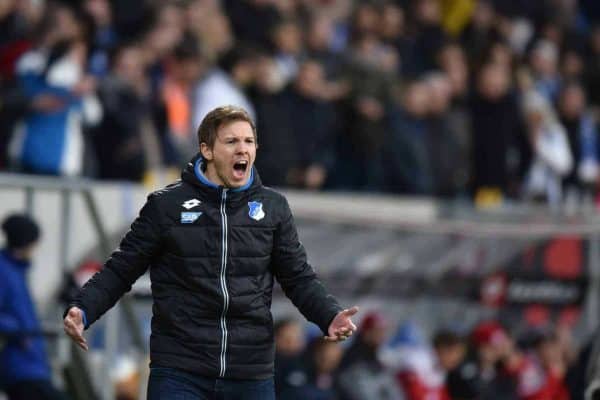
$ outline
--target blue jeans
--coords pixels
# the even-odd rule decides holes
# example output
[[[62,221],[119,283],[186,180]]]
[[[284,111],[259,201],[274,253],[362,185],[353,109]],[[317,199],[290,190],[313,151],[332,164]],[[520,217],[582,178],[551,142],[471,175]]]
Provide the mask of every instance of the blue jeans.
[[[156,367],[151,369],[148,386],[147,400],[275,400],[275,394],[273,378],[261,380],[239,380],[208,378],[172,368]]]

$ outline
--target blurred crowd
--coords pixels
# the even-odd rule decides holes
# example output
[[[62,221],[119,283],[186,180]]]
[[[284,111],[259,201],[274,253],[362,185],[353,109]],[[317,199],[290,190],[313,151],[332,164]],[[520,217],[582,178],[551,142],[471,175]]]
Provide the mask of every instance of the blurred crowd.
[[[38,174],[74,175],[142,181],[158,170],[178,170],[197,150],[196,128],[206,113],[217,105],[234,104],[246,108],[257,122],[260,148],[257,164],[265,184],[313,189],[360,190],[474,199],[483,204],[514,198],[556,204],[592,202],[596,194],[600,143],[597,138],[600,72],[600,7],[595,0],[504,1],[500,0],[149,0],[0,0],[0,168]]]
[[[406,321],[394,328],[379,312],[370,312],[365,315],[353,340],[345,347],[325,341],[319,336],[305,333],[301,324],[291,319],[282,320],[276,326],[276,371],[275,380],[278,399],[287,400],[311,399],[316,400],[362,400],[367,399],[390,400],[557,400],[583,399],[585,363],[578,359],[567,329],[559,328],[555,331],[532,331],[517,340],[496,321],[482,321],[466,335],[449,330],[437,331],[430,340],[413,322]]]

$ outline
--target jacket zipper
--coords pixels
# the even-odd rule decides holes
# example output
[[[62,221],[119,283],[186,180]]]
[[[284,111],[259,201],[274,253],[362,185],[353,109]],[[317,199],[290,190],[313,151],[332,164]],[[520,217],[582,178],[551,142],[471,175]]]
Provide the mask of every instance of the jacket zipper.
[[[226,282],[227,252],[227,242],[228,240],[226,206],[227,190],[228,189],[224,188],[222,194],[220,211],[221,213],[222,237],[222,251],[221,260],[220,283],[223,296],[223,309],[220,322],[222,334],[221,340],[220,369],[219,377],[223,378],[225,376],[226,366],[227,338],[227,329],[226,318],[229,302],[229,297]]]

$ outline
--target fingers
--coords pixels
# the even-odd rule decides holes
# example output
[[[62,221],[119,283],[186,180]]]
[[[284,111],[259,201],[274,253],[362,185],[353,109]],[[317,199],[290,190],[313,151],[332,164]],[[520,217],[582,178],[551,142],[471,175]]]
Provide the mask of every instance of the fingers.
[[[83,337],[82,340],[75,340],[75,342],[82,350],[87,351],[88,351],[89,348],[87,342]]]
[[[355,324],[351,321],[350,317],[358,313],[359,309],[357,306],[353,306],[352,308],[343,310],[337,314],[334,320],[331,324],[328,331],[328,335],[324,337],[325,340],[330,341],[336,342],[345,340],[349,338],[355,332],[357,328]]]
[[[358,313],[359,309],[359,307],[357,306],[353,306],[352,308],[344,310],[343,312],[346,316],[350,317]]]
[[[324,336],[324,340],[332,342],[339,342],[344,341],[349,338],[350,335],[346,336],[346,335],[339,335],[334,336]]]
[[[334,326],[337,326],[336,330],[342,329],[350,331],[356,331],[357,327],[352,321],[350,317],[354,315],[358,312],[358,307],[355,306],[350,309],[343,310],[339,313],[334,322]]]
[[[71,337],[73,341],[83,349],[87,351],[88,349],[87,341],[83,336],[83,325],[80,318],[78,322],[76,317],[72,316],[72,311],[70,311],[66,318],[65,316],[64,323],[64,329],[65,333]]]
[[[335,335],[344,335],[348,336],[352,334],[353,332],[353,330],[349,327],[340,327],[342,328],[335,329],[334,332]]]
[[[347,328],[343,327],[345,328],[340,328],[333,331],[333,335],[323,337],[326,341],[337,342],[343,341],[349,338],[355,332],[351,329]]]
[[[85,339],[84,338],[82,342],[77,342],[77,343],[84,351],[88,351],[89,348]]]
[[[349,321],[350,328],[352,331],[356,331],[357,329],[356,325],[351,321]]]
[[[75,307],[72,307],[69,311],[67,316],[78,322],[82,322],[82,318],[81,311]]]
[[[77,340],[83,338],[82,331],[75,324],[70,321],[65,321],[64,328],[65,332],[74,339]]]
[[[75,332],[70,328],[65,327],[65,331],[79,347],[86,351],[88,350],[88,345],[86,339],[81,335],[79,335],[75,330]]]

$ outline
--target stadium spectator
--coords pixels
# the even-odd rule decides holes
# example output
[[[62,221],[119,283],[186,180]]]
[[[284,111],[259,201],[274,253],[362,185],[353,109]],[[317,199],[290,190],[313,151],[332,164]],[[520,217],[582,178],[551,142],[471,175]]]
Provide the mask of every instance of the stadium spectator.
[[[464,103],[468,94],[469,85],[469,70],[465,52],[461,46],[453,42],[449,42],[441,48],[437,54],[437,63],[439,67],[448,77],[450,81],[452,98],[453,102],[459,102]]]
[[[26,215],[12,214],[3,221],[2,227],[6,240],[5,247],[0,253],[0,389],[6,392],[9,400],[28,400],[32,399],[49,400],[60,400],[66,398],[53,385],[51,381],[52,377],[42,330],[27,283],[27,273],[40,236],[40,230],[36,222]]]
[[[382,5],[380,13],[380,22],[377,27],[381,40],[388,45],[395,46],[397,50],[401,60],[404,60],[405,53],[403,51],[408,44],[406,38],[406,34],[407,24],[405,10],[398,4],[391,2],[387,2]]]
[[[158,4],[155,9],[152,9],[153,15],[150,23],[146,28],[147,30],[142,37],[143,47],[145,51],[145,56],[149,64],[150,70],[150,77],[153,85],[161,79],[164,72],[162,62],[166,57],[170,55],[177,45],[183,39],[185,32],[184,20],[185,16],[184,11],[178,3],[174,2],[164,2]]]
[[[264,173],[264,182],[269,185],[281,186],[286,185],[312,189],[318,189],[325,185],[329,174],[334,167],[335,159],[336,108],[328,99],[330,92],[322,64],[314,60],[307,60],[301,64],[298,75],[292,84],[285,88],[281,87],[284,83],[271,58],[263,54],[258,60],[257,66],[258,70],[256,83],[252,98],[257,107],[258,126],[261,130],[261,158],[257,161]]]
[[[9,144],[17,122],[30,112],[30,108],[40,107],[40,103],[48,102],[59,107],[61,102],[53,96],[48,96],[40,97],[37,101],[37,106],[26,95],[22,87],[12,80],[7,79],[3,74],[0,78],[0,97],[4,100],[0,111],[0,151],[0,168],[4,170],[8,169],[9,163],[7,149]]]
[[[261,133],[260,145],[261,151],[261,156],[257,158],[257,166],[261,171],[261,177],[266,185],[279,187],[291,184],[291,172],[298,162],[298,155],[299,149],[292,125],[292,109],[288,106],[289,92],[289,87],[284,87],[284,83],[279,75],[272,57],[262,53],[257,60],[257,75],[252,96],[252,100],[256,107],[257,117],[257,128]]]
[[[556,335],[547,333],[548,334],[540,333],[534,343],[534,350],[545,373],[545,378],[544,391],[543,395],[539,395],[538,398],[558,400],[570,400],[570,397],[565,380],[565,376],[567,371],[567,361],[564,356],[562,347]]]
[[[530,60],[530,64],[533,75],[535,89],[550,102],[554,102],[557,98],[560,89],[561,81],[558,71],[558,49],[556,44],[548,40],[539,40],[534,46],[531,51]]]
[[[495,21],[497,16],[493,0],[483,0],[477,1],[470,21],[460,34],[460,42],[467,53],[472,68],[477,64],[482,62],[485,52],[488,48],[491,42],[496,39],[498,35],[496,30]]]
[[[590,32],[587,56],[584,75],[585,75],[585,83],[586,91],[591,103],[596,107],[600,106],[600,47],[600,25],[595,25]]]
[[[84,28],[73,11],[65,6],[56,6],[41,23],[41,37],[37,46],[23,55],[18,62],[16,72],[18,81],[25,93],[40,108],[31,108],[24,117],[22,123],[17,125],[10,146],[11,161],[18,170],[31,173],[57,175],[80,175],[84,169],[84,129],[88,126],[96,124],[101,116],[101,108],[94,94],[96,84],[94,79],[86,74],[87,45],[84,41]],[[45,102],[36,101],[41,95],[52,100]]]
[[[358,332],[349,348],[345,352],[340,363],[336,385],[340,400],[358,400],[367,399],[398,400],[403,398],[401,392],[393,378],[392,373],[380,359],[379,353],[388,336],[389,323],[380,312],[369,312],[361,321]]]
[[[279,74],[285,83],[291,82],[297,75],[300,65],[300,58],[304,51],[303,47],[302,34],[298,22],[294,20],[289,19],[279,21],[272,29],[271,40],[274,56],[274,60]]]
[[[334,374],[340,362],[343,352],[340,346],[320,338],[315,338],[310,344],[307,351],[307,368],[306,372],[307,378],[306,382],[300,386],[292,387],[282,393],[281,400],[302,400],[306,399],[317,400],[337,400],[337,396],[334,385]]]
[[[563,50],[563,53],[560,58],[560,71],[562,78],[564,82],[578,81],[582,81],[584,79],[585,67],[585,62],[582,54],[582,50],[578,50],[577,48],[568,48]]]
[[[345,75],[350,87],[343,109],[344,126],[342,128],[343,135],[339,141],[338,159],[339,165],[335,168],[340,174],[336,179],[340,188],[359,190],[381,190],[383,186],[383,167],[381,158],[382,146],[387,126],[387,117],[398,66],[396,52],[394,48],[382,44],[375,33],[364,33],[352,38]],[[368,23],[366,27],[355,27],[355,30],[370,31]]]
[[[591,335],[590,339],[584,342],[579,350],[578,354],[571,361],[565,377],[565,380],[568,386],[570,395],[573,400],[579,400],[584,399],[585,393],[588,388],[589,383],[595,376],[590,377],[589,372],[590,362],[593,358],[593,348],[596,337],[595,335]]]
[[[433,0],[424,0],[411,3],[412,9],[412,15],[415,20],[417,30],[414,36],[413,48],[411,54],[411,59],[404,61],[414,65],[411,70],[414,72],[414,76],[419,76],[435,68],[436,64],[435,57],[440,49],[448,39],[446,32],[442,28],[442,13],[440,2]]]
[[[203,74],[206,63],[201,54],[199,47],[195,38],[188,34],[182,40],[175,48],[167,63],[164,80],[161,85],[161,94],[166,110],[166,114],[168,135],[177,150],[175,157],[178,165],[193,156],[194,140],[192,121],[192,113],[193,107],[192,94],[193,88],[198,78]]]
[[[383,161],[386,166],[385,173],[386,188],[390,191],[400,193],[425,194],[433,192],[433,184],[430,170],[431,166],[427,163],[428,159],[428,152],[426,140],[427,133],[426,118],[429,111],[428,100],[429,90],[423,81],[415,81],[406,83],[400,104],[395,106],[390,116],[390,128],[386,136],[386,143],[390,144],[383,149]]]
[[[452,85],[448,76],[438,72],[432,72],[424,78],[429,93],[426,146],[428,150],[428,164],[431,170],[431,179],[433,185],[431,194],[441,197],[452,198],[461,193],[465,194],[467,189],[468,167],[465,162],[468,158],[467,132],[464,131],[466,123],[458,113],[451,113],[452,91]]]
[[[186,27],[196,39],[200,47],[208,62],[213,62],[217,60],[233,47],[235,43],[235,38],[233,34],[230,21],[224,13],[220,6],[220,2],[214,1],[195,0],[189,2],[186,11]]]
[[[282,18],[275,4],[277,2],[260,0],[227,0],[223,2],[225,10],[231,21],[234,33],[236,37],[254,45],[263,45],[269,42],[269,34],[274,26]]]
[[[473,331],[472,338],[476,353],[448,375],[447,382],[449,393],[453,399],[499,399],[540,400],[545,399],[567,400],[570,398],[564,382],[565,365],[561,346],[553,336],[536,335],[532,351],[524,351],[517,347],[513,340],[498,323],[492,321],[479,324]]]
[[[519,153],[525,148],[524,141],[524,135],[516,96],[511,90],[511,81],[510,72],[507,67],[499,64],[485,64],[476,76],[476,88],[469,105],[473,135],[472,150],[472,181],[476,202],[482,201],[486,198],[495,196],[515,196],[515,183],[520,166],[515,164],[519,159],[525,162],[526,157]],[[509,114],[514,118],[505,118]],[[518,156],[514,156],[515,151]]]
[[[466,344],[463,338],[455,333],[450,331],[440,331],[435,334],[432,340],[433,347],[440,367],[443,371],[448,372],[453,370],[459,366],[463,361],[466,355]]]
[[[334,160],[334,128],[336,113],[331,103],[323,99],[323,89],[326,85],[325,75],[323,67],[319,62],[308,60],[302,63],[294,83],[286,93],[287,99],[286,104],[289,110],[292,134],[297,145],[297,162],[292,173],[290,184],[303,188],[312,189],[319,189],[324,186],[329,172],[333,168]]]
[[[595,119],[588,109],[586,97],[583,87],[578,82],[570,82],[565,84],[559,96],[558,109],[561,124],[565,127],[569,144],[569,148],[573,157],[573,167],[569,173],[563,180],[568,201],[570,196],[582,197],[589,196],[598,178],[599,159],[598,152],[598,133]]]
[[[526,198],[538,199],[542,198],[554,207],[558,205],[563,201],[562,186],[562,179],[569,174],[573,166],[573,161],[566,132],[564,128],[559,122],[549,102],[536,91],[532,90],[525,93],[523,97],[523,107],[529,139],[534,156],[526,177],[524,189]]]
[[[119,38],[113,22],[113,11],[108,0],[85,0],[83,6],[84,10],[93,22],[93,27],[90,51],[88,57],[88,70],[94,76],[101,79],[107,75],[110,70],[110,52],[114,50],[117,45]]]
[[[137,181],[141,181],[148,169],[147,158],[153,155],[155,159],[159,151],[156,147],[157,140],[144,140],[154,132],[148,129],[152,126],[151,115],[151,107],[148,103],[149,83],[144,71],[146,67],[143,56],[143,51],[138,45],[129,45],[117,49],[112,62],[111,73],[101,82],[98,93],[104,111],[104,115],[99,125],[91,130],[98,166],[98,177],[104,179],[119,179]]]
[[[471,152],[473,131],[472,131],[470,111],[467,104],[469,92],[469,68],[464,50],[456,43],[450,42],[438,51],[437,59],[440,69],[448,78],[450,85],[450,104],[446,113],[446,118],[449,127],[452,127],[452,139],[457,156],[454,161],[454,169],[452,173],[454,186],[454,195],[463,196],[468,193],[468,187],[471,177]]]
[[[506,349],[508,340],[508,335],[501,325],[493,321],[486,321],[477,325],[471,335],[472,352],[468,354],[465,360],[448,373],[446,380],[446,386],[451,399],[471,400],[488,399],[492,400],[511,399],[516,399],[516,391],[513,383],[500,373],[499,366]]]
[[[569,396],[564,387],[563,377],[564,371],[552,370],[546,370],[544,363],[539,356],[534,353],[525,352],[519,349],[511,338],[509,337],[501,351],[501,368],[499,374],[499,383],[494,387],[513,387],[515,391],[514,398],[521,400],[541,400],[549,399],[568,400]],[[554,350],[548,351],[547,349],[537,348],[545,353],[544,357],[553,356]],[[560,365],[554,366],[561,369],[565,367]],[[540,344],[546,345],[542,340]]]
[[[31,39],[27,31],[28,26],[23,15],[19,13],[16,0],[4,1],[0,7],[0,96],[2,103],[0,110],[0,170],[5,170],[9,168],[7,148],[14,130],[14,126],[28,112],[32,102],[26,95],[24,90],[14,79],[16,61],[31,47]],[[47,101],[42,98],[41,102]]]
[[[313,14],[310,17],[306,34],[306,52],[308,57],[319,62],[323,66],[327,80],[337,80],[341,77],[342,63],[339,53],[333,50],[334,31],[335,27],[333,19],[325,15],[319,14]],[[340,92],[333,98],[338,98],[345,93]]]
[[[408,400],[423,400],[427,399],[438,400],[447,400],[448,398],[444,384],[444,376],[445,372],[432,346],[417,325],[411,321],[406,321],[400,325],[396,333],[390,342],[390,350],[387,357],[387,365],[393,368],[398,383]]]
[[[299,322],[292,319],[283,319],[275,324],[274,329],[276,351],[275,356],[275,373],[274,377],[275,387],[275,391],[278,398],[286,398],[289,393],[296,388],[302,386],[307,383],[308,377],[305,368],[303,357],[303,352],[305,348],[305,341],[302,328]],[[282,397],[282,393],[287,393],[286,397]]]
[[[351,36],[355,38],[366,36],[370,36],[378,33],[379,29],[380,16],[375,3],[368,1],[357,3],[352,12],[350,23]]]
[[[256,157],[256,130],[250,115],[238,106],[218,107],[207,115],[198,129],[199,153],[183,171],[181,181],[151,194],[131,228],[102,270],[87,282],[76,299],[65,312],[64,329],[81,348],[88,349],[82,332],[104,314],[149,267],[151,272],[154,313],[151,340],[151,370],[148,389],[148,399],[174,398],[183,393],[191,393],[194,397],[207,398],[224,395],[229,398],[262,399],[275,399],[273,378],[274,352],[273,328],[270,309],[274,278],[278,280],[287,295],[305,316],[319,326],[329,341],[343,341],[356,329],[350,318],[359,311],[357,307],[343,310],[318,280],[299,241],[291,212],[284,197],[263,186],[253,164]],[[215,258],[219,260],[220,268],[214,269]]]
[[[249,48],[235,47],[221,57],[219,64],[207,72],[200,80],[195,89],[194,99],[193,122],[194,126],[199,126],[204,117],[213,109],[222,105],[234,105],[247,109],[254,122],[256,119],[256,112],[244,90],[255,82],[257,53]]]

